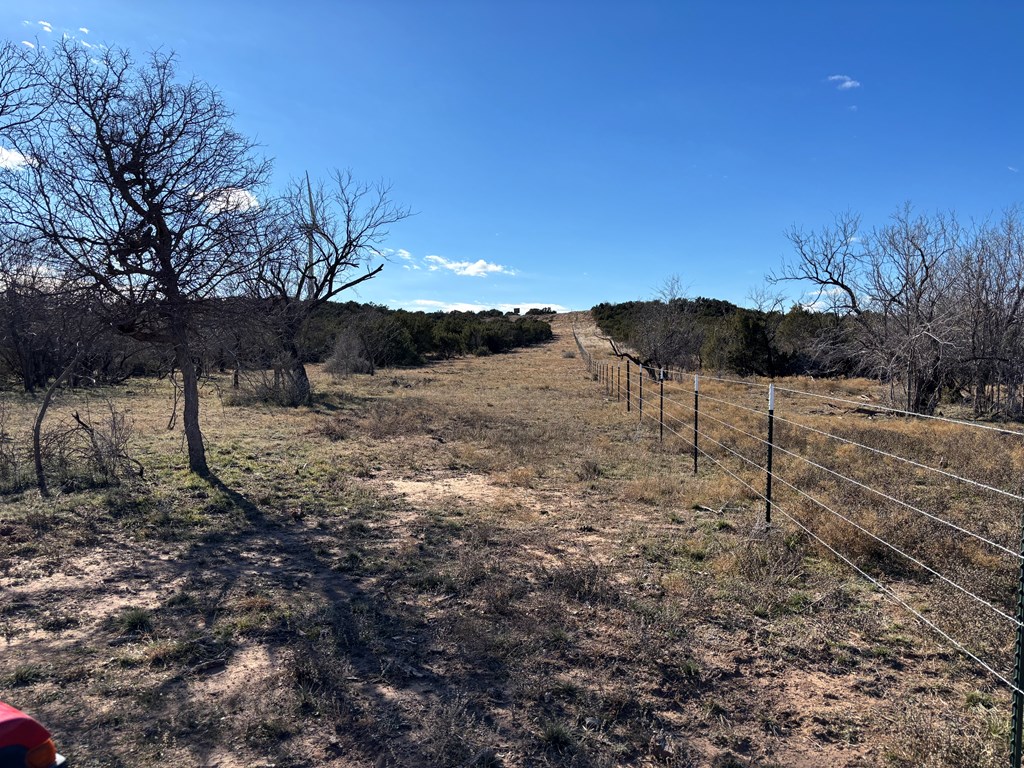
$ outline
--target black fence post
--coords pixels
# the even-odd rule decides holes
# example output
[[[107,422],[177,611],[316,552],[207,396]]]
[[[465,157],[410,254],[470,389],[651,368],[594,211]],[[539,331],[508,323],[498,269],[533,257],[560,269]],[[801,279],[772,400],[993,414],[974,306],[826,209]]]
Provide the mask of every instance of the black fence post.
[[[699,403],[699,374],[694,374],[694,410],[693,433],[693,472],[695,476],[698,471],[698,437]]]
[[[664,437],[664,381],[665,377],[664,368],[662,368],[659,373],[659,441],[663,443]]]
[[[765,519],[767,524],[771,524],[772,492],[773,435],[774,411],[775,390],[773,382],[769,385],[768,404],[768,415],[766,469],[766,490]]]
[[[1022,768],[1022,755],[1024,755],[1024,709],[1024,661],[1024,525],[1022,525],[1021,546],[1021,559],[1019,563],[1016,616],[1017,624],[1015,637],[1013,690],[1012,695],[1011,741],[1011,768]]]
[[[627,360],[626,367],[626,398],[627,412],[631,412],[631,403],[630,366],[630,362],[631,361]]]
[[[621,399],[621,364],[617,364],[616,369],[616,400],[618,403]]]
[[[645,375],[645,366],[640,365],[638,374],[639,384],[639,395],[638,399],[639,409],[639,417],[640,423],[642,423],[643,417],[643,407],[644,403],[643,396],[643,387]]]

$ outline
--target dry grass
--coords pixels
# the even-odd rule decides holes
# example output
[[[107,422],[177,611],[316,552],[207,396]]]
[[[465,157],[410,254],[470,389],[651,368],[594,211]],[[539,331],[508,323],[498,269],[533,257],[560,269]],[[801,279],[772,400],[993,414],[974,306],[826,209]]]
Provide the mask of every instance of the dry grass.
[[[0,696],[42,717],[76,765],[336,765],[989,766],[1003,763],[1007,694],[791,526],[764,527],[759,497],[705,460],[694,478],[686,445],[671,435],[664,444],[585,374],[565,317],[558,317],[556,343],[528,351],[333,382],[321,376],[313,408],[222,405],[215,385],[207,387],[204,416],[215,483],[184,474],[180,433],[166,430],[171,391],[142,381],[108,394],[131,411],[137,433],[132,450],[147,468],[146,480],[66,494],[44,504],[27,492],[5,495],[0,510]],[[923,557],[935,557],[1001,605],[1013,598],[1004,560],[925,527],[815,470],[779,459],[779,470]],[[980,438],[973,444],[952,431],[848,413],[817,413],[815,404],[799,409],[800,420],[890,450],[906,450],[993,483],[1020,475],[1021,456]],[[1005,654],[1007,633],[819,510],[780,489],[778,503],[939,619],[995,654]],[[934,487],[780,425],[780,444],[828,457],[832,467],[932,506],[1012,542],[1018,517],[1008,506],[985,506],[965,487]],[[709,435],[760,462],[758,443],[707,420]],[[756,435],[764,422],[739,410],[727,420]],[[727,466],[759,489],[764,476],[734,459]],[[32,403],[13,398],[7,423],[21,424]],[[844,383],[844,396],[864,394],[863,382]]]

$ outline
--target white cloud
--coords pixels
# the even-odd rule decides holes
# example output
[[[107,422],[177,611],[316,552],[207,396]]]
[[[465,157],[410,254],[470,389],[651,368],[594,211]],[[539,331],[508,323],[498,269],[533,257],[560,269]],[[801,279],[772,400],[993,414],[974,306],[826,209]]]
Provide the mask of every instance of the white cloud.
[[[259,207],[259,202],[255,195],[247,190],[235,188],[229,188],[212,193],[204,198],[209,211],[216,214],[226,211],[235,211],[242,212]]]
[[[24,156],[20,151],[0,147],[0,169],[11,170],[18,170],[29,165],[37,165],[37,160],[33,158]]]
[[[441,311],[448,312],[452,311],[477,312],[495,309],[505,312],[510,312],[517,307],[523,313],[532,308],[545,308],[549,307],[557,312],[572,311],[561,305],[549,303],[526,302],[518,303],[483,304],[479,303],[457,302],[446,302],[435,300],[427,300],[421,299],[408,302],[407,308],[426,311]]]
[[[410,252],[405,249],[398,249],[395,253],[398,257],[402,259],[407,261],[412,260],[412,256]]]
[[[837,89],[842,90],[848,90],[861,87],[861,83],[846,75],[837,74],[828,76],[828,81],[837,83]]]
[[[515,271],[507,267],[480,259],[474,262],[464,261],[452,261],[436,255],[428,255],[424,259],[431,271],[436,271],[440,269],[447,269],[461,276],[485,277],[489,274],[499,274],[516,275]]]
[[[1017,167],[1011,166],[1007,166],[1008,170],[1014,173],[1019,173],[1019,169]]]
[[[841,300],[843,289],[836,287],[830,287],[807,293],[802,297],[804,300],[800,302],[801,307],[808,311],[816,312],[831,311],[835,306],[837,300]],[[854,241],[860,242],[859,238],[854,238]]]
[[[89,29],[84,27],[80,27],[78,30],[84,34],[89,34]]]
[[[49,22],[43,21],[37,21],[38,25],[46,32],[52,32],[52,26]]]
[[[29,41],[24,41],[23,39],[22,44],[30,48],[35,49],[36,45],[33,43]]]

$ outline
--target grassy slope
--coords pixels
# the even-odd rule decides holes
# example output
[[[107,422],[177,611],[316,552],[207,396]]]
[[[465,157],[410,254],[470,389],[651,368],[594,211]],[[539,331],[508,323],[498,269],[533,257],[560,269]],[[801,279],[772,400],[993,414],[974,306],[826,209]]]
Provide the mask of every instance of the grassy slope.
[[[432,765],[1001,766],[1008,696],[861,581],[784,526],[763,530],[758,500],[726,475],[707,466],[693,479],[681,446],[664,446],[585,376],[565,317],[559,317],[555,344],[508,355],[460,360],[336,384],[321,379],[314,409],[224,408],[211,388],[203,405],[210,456],[218,481],[210,485],[183,473],[180,435],[165,430],[170,392],[155,384],[113,394],[133,411],[146,481],[39,501],[29,492],[0,502],[0,697],[42,717],[76,765]],[[926,602],[928,582],[911,578],[905,588]]]

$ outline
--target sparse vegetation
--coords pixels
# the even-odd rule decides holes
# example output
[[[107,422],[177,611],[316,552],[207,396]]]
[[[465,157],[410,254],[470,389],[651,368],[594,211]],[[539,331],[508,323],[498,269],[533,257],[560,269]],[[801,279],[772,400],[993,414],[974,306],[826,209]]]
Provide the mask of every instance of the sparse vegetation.
[[[211,481],[179,470],[180,437],[165,429],[173,394],[169,383],[132,382],[105,392],[132,416],[131,454],[145,465],[145,477],[117,487],[85,487],[44,502],[25,492],[6,493],[0,513],[0,621],[7,650],[0,657],[0,695],[43,717],[77,765],[114,761],[198,763],[220,754],[287,765],[800,765],[1002,765],[1009,708],[1007,694],[803,535],[781,524],[765,531],[758,498],[706,461],[693,478],[687,456],[600,395],[578,360],[562,356],[573,344],[568,318],[557,316],[555,342],[516,355],[458,359],[395,374],[334,380],[313,367],[316,397],[309,409],[216,408],[216,389],[206,389]],[[1002,560],[912,527],[895,511],[852,493],[844,503],[871,515],[903,544],[979,576],[992,599],[1013,601]],[[838,525],[828,534],[943,620],[956,620],[999,655],[1007,639],[919,574],[903,570]],[[1023,462],[1017,451],[935,428],[927,433],[928,458],[956,469],[967,460],[983,479],[1003,483]],[[920,425],[847,413],[848,433],[890,448],[921,448]],[[919,491],[981,521],[993,535],[1013,537],[1016,517],[1000,507],[981,507],[964,488]],[[842,469],[880,482],[908,483],[836,450]],[[54,405],[54,423],[81,405],[82,392],[69,392]],[[813,448],[813,437],[779,428],[786,445]],[[830,490],[828,478],[805,470],[806,488]],[[23,421],[22,405],[11,398],[8,423]],[[74,702],[96,698],[111,706],[85,711]],[[853,396],[871,390],[868,382],[846,382]],[[763,426],[752,413],[749,422],[729,418],[749,430]],[[803,411],[816,424],[837,418]],[[709,420],[715,439],[732,440]],[[785,477],[798,470],[779,459]]]

